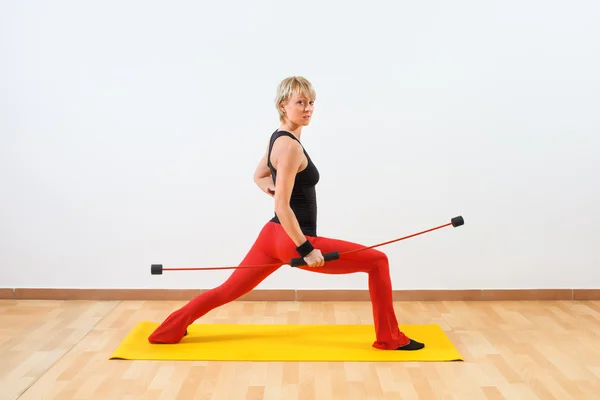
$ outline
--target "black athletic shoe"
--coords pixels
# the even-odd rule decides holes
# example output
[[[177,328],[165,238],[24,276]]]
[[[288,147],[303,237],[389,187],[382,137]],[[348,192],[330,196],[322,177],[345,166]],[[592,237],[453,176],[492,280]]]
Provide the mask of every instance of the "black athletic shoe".
[[[398,348],[397,350],[409,350],[407,351],[418,350],[424,348],[425,346],[424,344],[411,339],[410,339],[409,343],[405,345]]]

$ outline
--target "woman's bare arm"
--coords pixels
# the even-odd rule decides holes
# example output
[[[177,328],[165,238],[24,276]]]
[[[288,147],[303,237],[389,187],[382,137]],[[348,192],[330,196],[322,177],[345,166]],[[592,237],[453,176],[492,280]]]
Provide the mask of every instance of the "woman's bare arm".
[[[267,150],[257,166],[253,176],[254,181],[261,190],[266,193],[272,197],[274,197],[274,191],[275,189],[273,181],[270,170],[267,164],[268,148]]]
[[[295,180],[295,177],[303,161],[304,154],[301,146],[295,140],[282,137],[277,140],[273,149],[273,153],[276,157],[277,179],[275,189],[275,211],[283,228],[298,247],[305,242],[306,238],[301,229],[294,213],[290,206],[290,199]]]
[[[276,160],[274,164],[277,171],[277,177],[275,191],[275,211],[282,227],[295,244],[298,247],[306,243],[307,239],[300,227],[297,219],[293,211],[290,206],[291,193],[295,182],[295,177],[301,166],[304,160],[304,154],[302,146],[297,142],[292,139],[282,137],[277,140],[272,151]],[[313,249],[303,258],[309,267],[318,267],[324,265],[324,259],[320,249]]]
[[[254,175],[254,180],[257,181],[265,177],[270,176],[270,170],[267,164],[267,162],[268,150],[263,156],[259,162],[255,170]]]

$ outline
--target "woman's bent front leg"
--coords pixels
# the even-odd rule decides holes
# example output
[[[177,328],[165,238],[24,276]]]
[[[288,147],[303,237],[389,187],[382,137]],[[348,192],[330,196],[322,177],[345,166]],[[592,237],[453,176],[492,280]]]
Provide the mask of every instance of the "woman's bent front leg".
[[[371,301],[376,337],[373,347],[380,349],[393,350],[399,349],[406,350],[415,350],[423,347],[423,345],[410,339],[400,330],[393,305],[392,286],[390,275],[388,256],[384,253],[374,249],[367,249],[341,256],[340,259],[328,262],[322,267],[311,268],[304,266],[300,268],[313,272],[332,274],[342,274],[364,272],[368,274],[368,284]],[[364,249],[366,246],[342,240],[324,237],[319,237],[310,239],[314,246],[323,253],[337,251],[341,253],[358,249]]]

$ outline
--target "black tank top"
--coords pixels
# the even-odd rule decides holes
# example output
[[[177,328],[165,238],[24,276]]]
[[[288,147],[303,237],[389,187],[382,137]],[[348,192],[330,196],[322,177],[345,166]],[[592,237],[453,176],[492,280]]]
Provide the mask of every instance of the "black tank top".
[[[319,180],[319,172],[306,151],[300,142],[294,135],[289,132],[276,130],[271,137],[268,152],[267,164],[270,169],[273,182],[276,183],[277,172],[271,163],[270,158],[273,145],[276,139],[282,136],[288,136],[298,141],[302,147],[305,155],[308,161],[306,168],[296,174],[290,200],[290,206],[294,213],[298,221],[303,234],[307,236],[317,236],[317,209],[316,192],[315,187]],[[270,221],[280,223],[276,213]]]

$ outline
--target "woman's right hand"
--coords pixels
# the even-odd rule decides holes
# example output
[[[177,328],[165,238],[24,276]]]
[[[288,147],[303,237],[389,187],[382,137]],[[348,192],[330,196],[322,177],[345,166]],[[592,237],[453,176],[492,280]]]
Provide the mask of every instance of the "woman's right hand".
[[[324,265],[325,263],[324,257],[319,249],[313,249],[305,258],[304,256],[304,261],[306,262],[308,267],[320,267]]]

